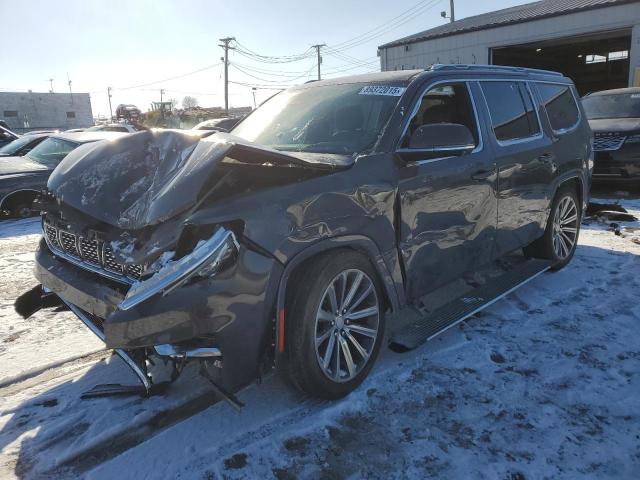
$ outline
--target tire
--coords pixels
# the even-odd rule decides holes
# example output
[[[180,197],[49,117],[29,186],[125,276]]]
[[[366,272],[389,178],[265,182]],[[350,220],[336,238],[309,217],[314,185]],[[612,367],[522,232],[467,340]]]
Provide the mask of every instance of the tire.
[[[559,270],[568,264],[574,255],[578,240],[582,215],[582,209],[575,188],[570,185],[565,185],[558,190],[552,204],[544,235],[523,249],[525,254],[530,257],[553,260],[551,270]]]
[[[34,215],[34,214],[31,208],[31,204],[25,203],[20,203],[15,205],[11,208],[10,213],[11,217],[15,218],[22,219],[28,218]]]
[[[289,380],[301,391],[312,396],[327,399],[341,398],[351,392],[366,378],[378,355],[384,334],[385,319],[382,293],[376,273],[369,261],[359,253],[343,250],[324,255],[313,261],[294,279],[296,287],[287,319],[287,359]],[[331,303],[342,312],[336,315]],[[354,317],[358,314],[361,318],[350,317],[349,310]],[[331,286],[335,294],[332,301]]]

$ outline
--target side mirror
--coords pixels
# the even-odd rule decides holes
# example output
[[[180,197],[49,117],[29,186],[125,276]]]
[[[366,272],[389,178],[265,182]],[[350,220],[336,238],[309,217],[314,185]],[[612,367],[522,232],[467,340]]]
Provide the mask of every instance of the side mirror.
[[[465,125],[450,123],[423,124],[416,129],[410,137],[407,147],[408,149],[435,151],[472,151],[475,147],[475,141],[473,135]]]

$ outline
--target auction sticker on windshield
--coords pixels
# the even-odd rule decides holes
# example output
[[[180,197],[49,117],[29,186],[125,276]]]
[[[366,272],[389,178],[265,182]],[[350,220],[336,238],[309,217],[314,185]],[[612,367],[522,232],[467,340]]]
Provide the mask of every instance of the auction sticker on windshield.
[[[396,96],[401,96],[405,92],[406,88],[404,87],[391,86],[379,85],[370,85],[363,87],[359,93],[361,95],[373,95]]]

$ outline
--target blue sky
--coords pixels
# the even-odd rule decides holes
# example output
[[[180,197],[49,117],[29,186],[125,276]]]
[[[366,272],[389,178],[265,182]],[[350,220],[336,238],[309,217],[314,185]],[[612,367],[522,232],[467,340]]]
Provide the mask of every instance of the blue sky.
[[[338,53],[324,53],[322,67],[328,77],[377,70],[376,47],[385,42],[442,24],[441,10],[449,10],[449,0],[325,0],[320,2],[245,0],[227,1],[181,0],[119,0],[101,1],[79,0],[0,0],[0,15],[3,25],[3,46],[0,50],[0,91],[49,91],[49,78],[53,78],[53,91],[68,91],[67,74],[71,77],[73,92],[91,92],[93,114],[109,114],[106,87],[114,87],[112,103],[133,103],[145,111],[152,100],[159,100],[159,88],[165,88],[166,96],[181,100],[187,94],[193,94],[203,106],[223,105],[222,66],[216,66],[185,77],[144,86],[138,86],[201,69],[219,63],[222,52],[217,39],[232,35],[249,50],[265,56],[287,56],[303,54],[311,45],[323,43],[337,48]],[[246,73],[230,66],[230,79],[238,82],[270,85],[298,83],[315,76],[315,57],[311,56],[295,62],[275,64],[260,62],[232,51],[230,60]],[[527,2],[519,0],[456,0],[456,17],[460,18]],[[250,86],[230,85],[230,106],[249,105],[253,103]],[[387,28],[388,23],[413,6],[412,14],[397,19],[395,28]],[[339,71],[354,66],[352,57],[364,62],[363,66],[344,72]],[[271,94],[269,90],[257,90],[258,102]],[[361,36],[386,23],[386,26],[367,35]],[[355,42],[344,43],[359,36]]]

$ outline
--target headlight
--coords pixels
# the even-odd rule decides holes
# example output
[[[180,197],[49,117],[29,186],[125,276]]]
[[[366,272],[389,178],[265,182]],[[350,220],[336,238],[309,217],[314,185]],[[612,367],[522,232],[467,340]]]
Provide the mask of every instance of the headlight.
[[[239,247],[238,243],[233,232],[220,227],[210,239],[198,243],[192,252],[175,261],[169,261],[156,273],[146,280],[133,284],[129,290],[125,298],[118,306],[120,310],[127,310],[143,302],[157,293],[167,294],[181,286],[194,277],[210,277],[221,271],[221,269],[231,261],[235,260]]]
[[[626,144],[640,143],[640,134],[635,134],[637,135],[632,135],[627,137],[625,141],[625,145]]]

